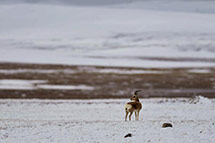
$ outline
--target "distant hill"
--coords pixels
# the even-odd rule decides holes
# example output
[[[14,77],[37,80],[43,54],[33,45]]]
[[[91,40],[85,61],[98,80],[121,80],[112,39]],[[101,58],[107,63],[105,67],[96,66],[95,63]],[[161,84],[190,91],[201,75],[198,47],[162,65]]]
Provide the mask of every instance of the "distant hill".
[[[0,3],[55,3],[64,4],[81,5],[106,5],[115,4],[126,3],[131,2],[142,1],[144,0],[1,0]]]
[[[1,0],[0,3],[11,3],[9,4],[14,3],[44,3],[53,4],[57,3],[62,4],[81,5],[107,5],[120,4],[124,3],[141,2],[151,2],[155,1],[155,2],[157,1],[158,3],[158,0]],[[169,2],[178,1],[191,2],[196,1],[201,2],[212,1],[214,0],[159,0],[159,2],[167,2],[167,1]]]
[[[179,11],[184,12],[205,13],[215,13],[215,1],[213,0],[0,0],[0,5],[3,4],[21,4],[25,3],[32,4],[50,4],[61,5],[82,6],[111,6],[121,8],[134,8],[152,10],[170,11],[179,12]]]

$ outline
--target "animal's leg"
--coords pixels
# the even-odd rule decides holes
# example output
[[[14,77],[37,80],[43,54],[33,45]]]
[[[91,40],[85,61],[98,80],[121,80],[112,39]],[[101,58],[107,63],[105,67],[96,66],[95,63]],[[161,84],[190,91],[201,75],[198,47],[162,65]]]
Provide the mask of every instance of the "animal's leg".
[[[126,110],[125,121],[127,121],[127,117],[129,112],[127,111]]]
[[[129,121],[131,121],[131,117],[133,113],[134,112],[130,112],[129,119]]]
[[[136,122],[138,119],[137,116],[138,118],[137,111],[135,111],[135,112],[135,118]]]
[[[141,111],[137,111],[137,121],[139,121],[139,112]]]

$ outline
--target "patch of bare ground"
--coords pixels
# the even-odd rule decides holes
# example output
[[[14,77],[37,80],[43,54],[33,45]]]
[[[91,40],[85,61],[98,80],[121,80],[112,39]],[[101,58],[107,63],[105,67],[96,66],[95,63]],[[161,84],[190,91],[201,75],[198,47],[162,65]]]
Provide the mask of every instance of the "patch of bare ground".
[[[75,89],[71,90],[65,89],[40,89],[40,88],[32,90],[6,89],[0,89],[0,98],[31,98],[54,99],[82,99],[105,98],[127,98],[136,89],[140,89],[144,92],[140,93],[142,97],[171,97],[169,98],[178,97],[190,97],[194,95],[202,95],[211,98],[215,98],[215,68],[178,68],[170,69],[172,68],[156,69],[134,68],[117,67],[87,66],[52,65],[38,64],[7,63],[0,63],[0,80],[6,79],[37,80],[46,80],[48,85],[71,85],[75,86],[84,85],[95,88],[92,90],[87,90]]]

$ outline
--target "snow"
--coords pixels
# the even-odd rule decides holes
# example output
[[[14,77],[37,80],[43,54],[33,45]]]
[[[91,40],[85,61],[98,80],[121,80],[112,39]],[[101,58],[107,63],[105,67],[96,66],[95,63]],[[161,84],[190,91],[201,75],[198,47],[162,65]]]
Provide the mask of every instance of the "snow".
[[[76,72],[72,70],[60,70],[54,69],[56,70],[52,70],[44,69],[46,70],[42,69],[6,69],[8,70],[4,69],[0,69],[0,73],[9,74],[25,73],[29,72],[27,73],[46,73],[44,74],[52,73],[57,73],[62,72],[71,73],[71,74]]]
[[[41,3],[37,4],[28,3],[0,4],[0,31],[2,36],[0,36],[0,62],[17,62],[34,63],[57,64],[84,65],[116,66],[153,68],[154,67],[162,68],[169,67],[175,68],[180,67],[214,67],[215,51],[215,44],[214,40],[215,34],[215,6],[214,1],[195,1],[165,0],[163,1],[136,1],[128,3],[121,1],[113,2],[112,5],[96,5],[95,3],[90,6],[81,2],[79,6],[74,5],[75,1],[71,1],[71,5],[57,4],[45,4]],[[179,61],[147,60],[144,58],[155,58],[153,57],[166,58],[177,58],[182,59],[186,58],[198,60]]]
[[[205,104],[206,106],[206,104],[210,105],[211,104],[211,100],[209,100],[209,99],[204,97],[200,95],[197,96],[195,96],[192,100],[191,98],[190,103],[199,104]]]
[[[165,73],[164,71],[160,71],[146,70],[128,70],[118,69],[114,69],[108,68],[110,69],[103,69],[97,70],[97,69],[93,71],[93,70],[90,71],[89,69],[89,72],[95,72],[104,73],[108,73],[123,74],[160,74]]]
[[[20,90],[28,90],[45,89],[49,89],[56,90],[54,89],[69,90],[92,90],[95,88],[90,86],[84,85],[54,85],[44,84],[48,82],[45,80],[29,80],[11,79],[1,79],[0,82],[0,89],[3,90],[13,89]]]
[[[208,69],[190,69],[192,70],[188,70],[188,72],[193,73],[210,73],[212,71]]]
[[[188,99],[162,99],[141,99],[143,106],[143,108],[140,114],[140,121],[134,121],[134,117],[132,117],[132,121],[126,122],[124,120],[124,105],[129,99],[76,100],[38,100],[34,99],[30,100],[16,100],[12,99],[0,100],[0,142],[17,142],[21,143],[28,142],[73,142],[77,143],[86,142],[93,142],[112,143],[126,142],[130,143],[135,142],[139,143],[146,142],[173,143],[171,142],[179,143],[183,142],[190,143],[196,142],[200,143],[215,142],[215,127],[214,123],[215,115],[215,104],[214,100],[206,99],[208,102],[201,102],[206,98],[201,97],[199,101],[202,104],[193,104],[188,101]],[[173,124],[173,128],[162,128],[162,123],[169,122]],[[132,133],[132,138],[123,138],[128,133]]]
[[[47,81],[43,80],[27,80],[11,79],[1,79],[0,82],[0,89],[2,90],[9,89],[13,89],[26,90],[30,90],[34,89],[34,85],[37,84],[44,83]]]
[[[37,86],[38,88],[45,89],[54,89],[69,90],[93,90],[94,88],[94,87],[83,85],[74,86],[70,85],[48,85],[44,84],[46,85],[41,85]]]
[[[133,0],[133,2],[128,5],[129,4],[121,4],[117,6],[114,6],[114,7],[129,8],[127,7],[136,9],[137,8],[142,9],[157,10],[168,11],[183,12],[200,13],[215,13],[215,11],[214,7],[215,3],[214,1],[202,0],[186,0],[188,1],[180,0],[156,0],[144,1],[144,5],[142,0]]]
[[[29,73],[27,72],[34,73],[63,73],[72,74],[80,72],[97,73],[106,73],[123,74],[159,74],[166,73],[168,72],[161,71],[145,70],[136,70],[130,69],[132,70],[120,69],[109,68],[101,69],[97,69],[92,67],[88,67],[86,68],[80,68],[76,70],[67,69],[59,70],[52,70],[36,69],[24,69],[6,70],[4,69],[0,70],[0,73],[6,74],[10,74],[25,73]],[[190,70],[190,72],[196,72],[191,70]],[[209,72],[208,70],[205,72]]]

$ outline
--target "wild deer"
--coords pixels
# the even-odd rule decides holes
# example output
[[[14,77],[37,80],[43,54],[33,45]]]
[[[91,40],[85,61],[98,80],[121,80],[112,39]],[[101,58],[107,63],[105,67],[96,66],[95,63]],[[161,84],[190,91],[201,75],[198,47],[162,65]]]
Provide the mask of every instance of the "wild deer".
[[[133,96],[131,96],[130,100],[132,101],[125,104],[125,110],[126,114],[125,117],[125,121],[127,121],[127,117],[130,112],[129,118],[129,121],[131,121],[131,117],[134,111],[135,113],[135,120],[138,121],[139,119],[139,113],[142,108],[142,105],[140,101],[139,102],[138,92],[141,92],[141,90],[136,90],[138,91],[135,91]]]

